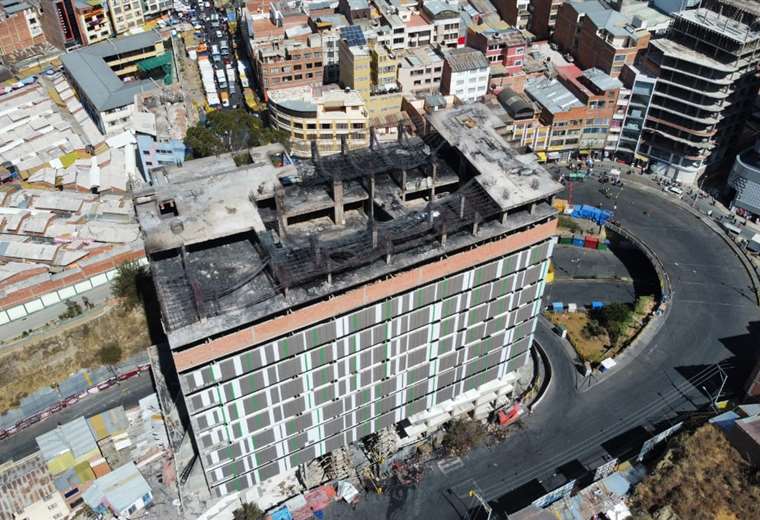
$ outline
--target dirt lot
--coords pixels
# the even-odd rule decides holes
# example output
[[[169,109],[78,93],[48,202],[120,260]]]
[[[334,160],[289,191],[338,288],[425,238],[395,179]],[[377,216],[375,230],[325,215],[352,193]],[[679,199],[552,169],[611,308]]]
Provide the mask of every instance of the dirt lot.
[[[119,307],[112,307],[103,314],[80,325],[67,329],[56,335],[48,335],[44,338],[27,342],[0,350],[0,366],[4,367],[0,372],[0,414],[19,404],[20,399],[42,387],[56,384],[81,368],[93,368],[101,365],[97,353],[102,346],[112,343],[119,345],[122,352],[122,359],[127,358],[150,345],[146,317],[141,307],[128,312]]]
[[[592,362],[599,362],[605,358],[610,341],[606,333],[593,337],[589,337],[582,331],[589,321],[588,315],[584,312],[580,311],[572,313],[547,313],[547,317],[556,325],[560,325],[566,329],[568,338],[582,360]]]
[[[572,313],[559,313],[547,312],[546,316],[553,324],[563,326],[567,331],[568,339],[582,360],[592,363],[598,363],[608,357],[612,357],[621,352],[646,324],[646,320],[653,310],[656,304],[654,298],[650,296],[641,296],[636,302],[627,329],[612,346],[609,335],[604,330],[600,335],[592,336],[584,332],[584,327],[591,321],[585,310]]]

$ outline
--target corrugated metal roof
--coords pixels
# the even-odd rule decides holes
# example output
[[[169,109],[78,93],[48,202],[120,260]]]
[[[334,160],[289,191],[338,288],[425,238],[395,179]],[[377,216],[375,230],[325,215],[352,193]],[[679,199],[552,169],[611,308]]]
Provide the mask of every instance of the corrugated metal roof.
[[[568,89],[556,79],[538,78],[526,81],[524,92],[552,113],[556,114],[567,111],[573,108],[584,106],[582,102]]]
[[[488,68],[489,64],[484,54],[479,50],[467,48],[458,48],[445,52],[445,58],[453,72],[462,72]]]
[[[150,31],[122,38],[112,39],[76,50],[62,56],[61,60],[66,70],[85,96],[90,100],[97,110],[103,111],[128,105],[133,103],[135,94],[154,88],[153,81],[137,81],[123,82],[111,69],[103,59],[119,54],[131,52],[154,45],[163,39],[158,31]]]
[[[623,88],[622,84],[618,79],[610,77],[608,74],[597,68],[592,68],[583,71],[582,75],[590,81],[595,86],[601,90],[605,91]]]
[[[99,449],[94,437],[84,417],[80,417],[71,421],[61,425],[55,429],[37,437],[36,441],[45,460],[49,461],[65,452],[70,451],[75,458],[79,458]]]
[[[128,420],[124,410],[123,406],[119,406],[87,419],[90,428],[96,440],[99,441],[107,437],[126,431],[128,427]]]
[[[114,512],[118,513],[127,509],[133,504],[147,494],[151,493],[151,489],[147,482],[136,467],[133,462],[130,462],[95,480],[91,487],[82,495],[83,500],[95,510],[102,504],[108,503]]]

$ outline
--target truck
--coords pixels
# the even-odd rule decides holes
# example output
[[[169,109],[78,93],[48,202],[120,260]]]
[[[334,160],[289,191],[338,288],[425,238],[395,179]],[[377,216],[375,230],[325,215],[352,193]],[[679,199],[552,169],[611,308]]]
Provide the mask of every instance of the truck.
[[[216,69],[215,73],[216,75],[217,82],[220,88],[222,89],[226,88],[227,84],[226,76],[225,75],[225,71],[222,69]]]
[[[221,103],[223,107],[228,107],[230,106],[229,99],[229,95],[226,91],[222,91],[220,94]]]

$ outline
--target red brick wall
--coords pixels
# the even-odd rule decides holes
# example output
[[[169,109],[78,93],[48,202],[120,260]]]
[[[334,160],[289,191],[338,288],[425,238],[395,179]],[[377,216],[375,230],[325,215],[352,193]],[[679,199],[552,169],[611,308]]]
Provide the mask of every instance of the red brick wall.
[[[325,301],[319,302],[278,317],[174,354],[176,369],[181,372],[278,337],[282,335],[374,303],[451,274],[456,273],[539,242],[554,235],[556,231],[556,219],[530,229],[446,258],[396,275],[386,280],[379,281],[351,290]]]
[[[5,55],[28,48],[35,44],[40,42],[35,40],[30,33],[24,12],[22,11],[12,15],[7,19],[0,21],[0,54]]]

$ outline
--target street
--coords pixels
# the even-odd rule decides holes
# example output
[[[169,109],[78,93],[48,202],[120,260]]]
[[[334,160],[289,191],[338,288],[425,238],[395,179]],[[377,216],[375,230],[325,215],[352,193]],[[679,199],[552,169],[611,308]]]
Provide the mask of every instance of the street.
[[[73,420],[81,416],[88,417],[120,405],[127,407],[134,406],[144,397],[154,392],[151,372],[147,371],[139,375],[118,383],[107,389],[86,397],[77,403],[66,408],[54,414],[45,420],[34,424],[0,442],[0,463],[13,459],[17,460],[39,449],[35,441],[36,437],[54,429],[60,424]]]

